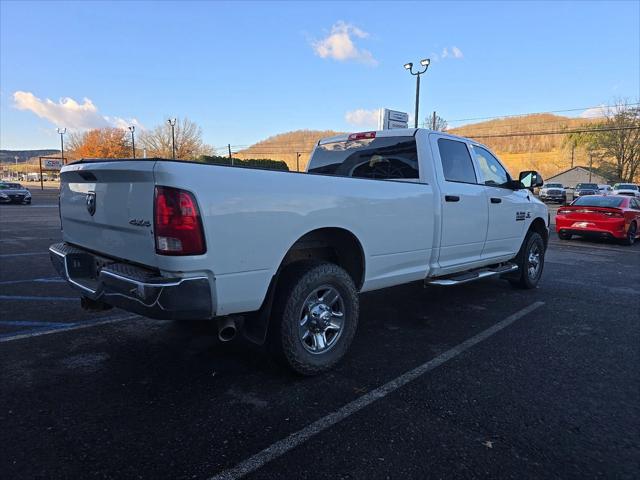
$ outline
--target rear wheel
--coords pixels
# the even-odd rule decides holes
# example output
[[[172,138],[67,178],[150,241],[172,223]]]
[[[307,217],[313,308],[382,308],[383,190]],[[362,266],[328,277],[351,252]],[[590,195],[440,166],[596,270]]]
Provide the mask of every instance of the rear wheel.
[[[532,230],[527,233],[527,234],[519,252],[515,259],[515,263],[518,265],[519,269],[516,277],[509,279],[510,283],[517,288],[528,289],[536,288],[541,277],[544,265],[545,249],[544,242],[540,234]]]
[[[344,357],[354,337],[358,323],[359,307],[357,291],[353,281],[347,272],[335,264],[313,261],[294,264],[283,272],[279,283],[269,335],[269,346],[272,352],[291,369],[302,375],[314,375],[328,370]]]
[[[637,231],[637,224],[634,222],[632,222],[629,227],[626,238],[622,240],[622,244],[625,245],[630,246],[634,244],[636,239]]]

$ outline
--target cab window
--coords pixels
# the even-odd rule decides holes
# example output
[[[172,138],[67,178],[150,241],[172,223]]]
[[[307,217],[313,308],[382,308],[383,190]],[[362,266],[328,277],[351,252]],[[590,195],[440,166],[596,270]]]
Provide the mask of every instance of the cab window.
[[[509,183],[510,178],[508,173],[496,158],[492,154],[482,147],[475,146],[473,147],[478,164],[484,180],[484,184],[488,186],[494,186],[498,187],[505,186]]]
[[[464,183],[477,183],[475,171],[467,145],[463,142],[441,138],[438,141],[438,146],[441,159],[444,176],[446,181]]]

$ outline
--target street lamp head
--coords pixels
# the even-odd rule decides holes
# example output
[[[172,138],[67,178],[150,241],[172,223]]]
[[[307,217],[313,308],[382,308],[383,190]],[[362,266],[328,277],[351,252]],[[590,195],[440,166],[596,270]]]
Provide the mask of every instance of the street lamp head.
[[[424,66],[428,67],[430,64],[430,59],[427,58],[427,59],[420,60],[422,61],[420,62],[422,66]]]
[[[169,125],[174,126],[175,126],[177,119],[175,118],[171,118],[173,119],[168,119],[167,121]]]
[[[66,134],[66,130],[68,129],[65,128],[57,128],[57,133],[61,135]]]
[[[136,126],[132,125],[128,127],[129,131],[133,132],[132,133],[135,131],[135,127]]]
[[[408,70],[409,70],[413,67],[413,63],[409,62],[411,63],[408,63],[404,64],[404,68]]]

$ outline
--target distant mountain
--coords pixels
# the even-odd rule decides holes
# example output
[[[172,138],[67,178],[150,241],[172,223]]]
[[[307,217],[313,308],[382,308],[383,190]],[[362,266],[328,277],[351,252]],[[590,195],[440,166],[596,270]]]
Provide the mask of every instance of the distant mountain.
[[[513,175],[517,175],[520,170],[535,169],[542,173],[545,178],[570,167],[572,163],[572,150],[566,139],[566,135],[518,135],[530,132],[555,132],[587,126],[602,119],[573,118],[549,114],[536,114],[490,120],[449,129],[448,133],[474,138],[490,147],[505,163]],[[298,130],[277,135],[270,137],[234,154],[238,158],[247,158],[281,160],[286,162],[290,170],[296,170],[296,152],[300,153],[299,165],[301,170],[306,167],[311,151],[320,138],[336,135],[343,133],[334,131]],[[588,152],[581,147],[573,150],[573,165],[589,164]],[[600,161],[594,158],[594,167],[600,166]]]
[[[290,171],[295,171],[298,166],[297,157],[297,153],[299,153],[299,167],[302,171],[306,166],[311,152],[313,148],[321,138],[338,135],[343,132],[328,130],[324,131],[308,130],[297,130],[276,135],[256,143],[245,149],[234,153],[234,157],[245,159],[265,159],[280,160],[286,162]]]
[[[0,163],[15,163],[15,157],[18,156],[18,163],[24,163],[35,157],[44,156],[51,156],[60,155],[60,150],[48,149],[46,150],[0,150]]]

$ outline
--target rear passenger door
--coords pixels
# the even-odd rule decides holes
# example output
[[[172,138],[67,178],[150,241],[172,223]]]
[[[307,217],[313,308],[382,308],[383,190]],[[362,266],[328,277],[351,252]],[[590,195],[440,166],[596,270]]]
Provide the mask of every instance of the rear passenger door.
[[[486,237],[488,220],[488,210],[484,185],[479,185],[471,153],[466,142],[437,135],[431,135],[431,145],[434,156],[435,170],[440,184],[442,212],[441,219],[441,240],[439,256],[439,266],[444,269],[474,262],[480,260]]]
[[[506,170],[495,156],[486,149],[474,144],[472,148],[479,171],[480,182],[485,185],[486,199],[488,207],[488,229],[482,258],[487,259],[509,255],[515,255],[519,250],[524,231],[527,215],[531,214],[528,197],[529,193],[525,190],[514,190],[510,188],[511,178]]]

